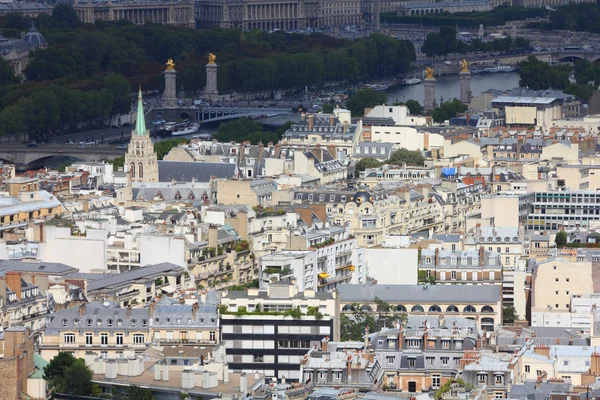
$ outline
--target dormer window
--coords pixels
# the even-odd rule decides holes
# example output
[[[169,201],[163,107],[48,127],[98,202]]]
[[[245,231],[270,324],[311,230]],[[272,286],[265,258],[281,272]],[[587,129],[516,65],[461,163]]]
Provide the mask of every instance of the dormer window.
[[[67,326],[68,320],[66,319],[64,319],[60,322],[62,322],[62,326],[65,327]]]
[[[91,326],[92,326],[92,321],[91,319],[87,319],[86,324],[88,327]]]
[[[96,321],[97,325],[98,326],[102,326],[102,321],[103,320],[99,319]]]

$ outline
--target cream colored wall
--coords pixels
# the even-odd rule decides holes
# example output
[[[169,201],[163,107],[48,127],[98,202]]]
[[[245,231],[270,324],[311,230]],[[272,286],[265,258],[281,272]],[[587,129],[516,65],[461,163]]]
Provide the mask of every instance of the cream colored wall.
[[[543,361],[536,358],[524,355],[519,358],[519,362],[517,363],[516,368],[517,372],[515,377],[516,381],[515,383],[522,383],[527,380],[537,380],[537,371],[546,371],[548,377],[554,377],[554,371],[553,364],[548,358],[548,361]],[[525,372],[525,367],[527,365],[529,366],[530,372]]]
[[[564,145],[560,143],[556,143],[549,146],[543,148],[541,158],[548,160],[554,158],[559,158],[568,161],[577,162],[579,159],[579,146],[577,143],[573,143],[569,146]]]
[[[217,188],[217,203],[224,205],[236,205],[240,204],[244,205],[257,206],[259,203],[255,192],[250,188],[251,180],[216,180]]]
[[[517,197],[499,196],[489,196],[485,197],[482,197],[481,204],[481,215],[482,219],[487,219],[494,218],[494,225],[497,227],[512,227],[519,226],[518,213],[518,207],[519,201]]]
[[[270,177],[279,175],[285,172],[285,160],[276,158],[267,158],[263,161],[265,161],[265,176]]]
[[[592,277],[592,266],[591,262],[574,262],[558,259],[545,262],[538,265],[533,284],[533,303],[532,310],[539,311],[547,311],[550,307],[554,310],[560,311],[565,310],[569,310],[572,295],[581,294],[594,293]]]
[[[163,160],[168,161],[176,161],[191,162],[195,161],[193,157],[182,147],[175,147],[171,149],[171,150],[168,154],[164,156]]]
[[[480,160],[483,156],[480,146],[476,144],[472,143],[468,141],[463,141],[452,144],[447,139],[444,143],[444,157],[456,157],[460,155],[467,155],[472,158],[476,160]]]

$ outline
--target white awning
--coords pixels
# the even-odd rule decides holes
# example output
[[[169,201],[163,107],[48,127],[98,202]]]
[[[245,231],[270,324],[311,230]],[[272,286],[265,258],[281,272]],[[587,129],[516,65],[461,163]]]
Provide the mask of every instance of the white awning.
[[[161,288],[164,292],[171,294],[175,292],[176,290],[173,286],[169,285]]]

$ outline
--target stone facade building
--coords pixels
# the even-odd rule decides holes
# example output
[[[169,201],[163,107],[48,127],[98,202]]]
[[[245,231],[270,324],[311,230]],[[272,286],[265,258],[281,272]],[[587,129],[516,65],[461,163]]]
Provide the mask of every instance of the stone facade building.
[[[136,24],[141,25],[147,22],[191,27],[195,27],[194,12],[194,3],[188,0],[162,1],[161,2],[148,0],[140,2],[115,2],[109,1],[105,2],[91,1],[86,1],[76,2],[73,6],[77,14],[79,20],[86,23],[93,23],[98,20],[115,21],[122,19],[129,20]]]
[[[140,87],[139,91],[136,126],[132,134],[127,153],[125,156],[125,165],[128,169],[129,175],[132,182],[159,182],[157,156],[148,131],[146,127],[143,101]]]
[[[32,25],[28,32],[21,34],[21,39],[5,38],[0,31],[0,56],[6,60],[13,68],[15,76],[23,75],[25,69],[29,63],[29,56],[30,52],[37,48],[45,49],[47,46],[44,36]]]
[[[270,0],[246,0],[239,2],[235,2],[227,0],[198,0],[196,4],[196,17],[199,27],[219,26],[225,28],[233,28],[245,30],[259,29],[268,30],[289,30],[307,28],[316,28],[338,26],[343,26],[349,24],[360,24],[362,17],[360,0],[346,0],[340,3],[327,0],[293,0],[281,2]]]
[[[2,378],[0,381],[0,398],[4,400],[18,400],[23,398],[21,395],[28,392],[27,387],[28,377],[35,371],[34,362],[34,356],[33,339],[28,329],[24,327],[12,327],[0,333],[0,375]]]

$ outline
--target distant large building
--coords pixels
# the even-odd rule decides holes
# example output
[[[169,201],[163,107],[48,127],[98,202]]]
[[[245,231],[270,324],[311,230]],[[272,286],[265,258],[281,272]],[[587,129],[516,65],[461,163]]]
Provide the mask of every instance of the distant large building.
[[[93,23],[98,20],[111,21],[117,21],[123,19],[128,20],[136,24],[141,25],[147,22],[163,24],[177,25],[191,27],[195,27],[194,12],[194,3],[189,0],[179,0],[157,1],[148,0],[144,1],[93,1],[83,1],[75,2],[73,6],[77,14],[79,20],[86,23]]]
[[[196,5],[196,19],[200,28],[215,26],[226,28],[234,28],[244,30],[260,29],[265,30],[287,30],[341,26],[360,23],[362,18],[361,0],[345,0],[341,2],[336,2],[328,0],[290,0],[281,2],[272,0],[263,1],[247,0],[236,2],[231,2],[227,0],[197,0]]]
[[[0,34],[0,56],[8,62],[13,68],[15,76],[23,75],[25,69],[29,63],[29,53],[36,48],[46,48],[47,45],[45,39],[42,34],[38,32],[36,28],[32,24],[32,26],[27,33],[22,33],[21,39],[8,38],[3,36],[1,31]],[[0,12],[0,16],[4,13]],[[3,3],[0,6],[5,6]]]

